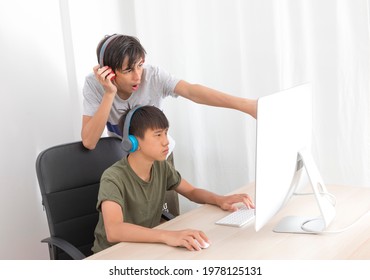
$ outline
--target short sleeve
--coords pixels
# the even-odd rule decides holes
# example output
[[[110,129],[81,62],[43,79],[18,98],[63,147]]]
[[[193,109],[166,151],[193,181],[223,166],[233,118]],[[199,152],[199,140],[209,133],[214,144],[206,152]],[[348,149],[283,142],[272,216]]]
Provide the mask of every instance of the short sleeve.
[[[122,203],[124,200],[124,196],[119,187],[118,186],[117,182],[114,181],[108,178],[104,178],[104,176],[103,176],[100,183],[100,187],[99,189],[97,206],[96,207],[98,211],[101,211],[101,206],[102,202],[106,200],[113,201],[120,205],[123,210],[123,206]]]
[[[101,102],[103,93],[103,89],[101,85],[96,81],[94,76],[91,74],[86,77],[85,82],[83,88],[83,115],[92,116],[95,114],[99,107]]]
[[[181,181],[181,174],[176,170],[172,164],[167,161],[164,161],[165,165],[166,163],[167,175],[167,190],[173,190],[177,188]]]
[[[160,93],[158,97],[163,98],[170,96],[175,97],[179,96],[174,92],[176,86],[180,80],[165,70],[159,67],[150,65],[146,65],[146,74],[147,74],[146,78],[151,81],[151,86],[150,86],[155,92]]]

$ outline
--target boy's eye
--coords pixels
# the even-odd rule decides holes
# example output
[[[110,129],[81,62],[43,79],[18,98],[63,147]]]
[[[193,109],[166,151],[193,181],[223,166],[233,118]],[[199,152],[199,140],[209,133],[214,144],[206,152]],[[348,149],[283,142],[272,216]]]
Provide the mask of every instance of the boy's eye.
[[[163,134],[166,135],[168,134],[168,130],[166,128],[165,130],[155,131],[154,134],[156,136],[162,136]]]
[[[133,70],[130,69],[126,69],[128,70],[124,70],[120,73],[125,74],[129,73]]]

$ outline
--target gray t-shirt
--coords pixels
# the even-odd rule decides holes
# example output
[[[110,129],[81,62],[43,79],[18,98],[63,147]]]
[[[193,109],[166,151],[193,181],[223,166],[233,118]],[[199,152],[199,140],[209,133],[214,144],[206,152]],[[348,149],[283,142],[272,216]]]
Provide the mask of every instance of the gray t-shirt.
[[[111,109],[107,124],[108,135],[113,136],[119,136],[118,123],[120,117],[128,108],[132,108],[136,105],[152,105],[162,109],[162,103],[163,99],[169,96],[178,97],[174,92],[175,87],[180,80],[158,67],[144,64],[144,68],[139,89],[136,91],[126,100],[121,99],[118,95],[116,95]],[[91,73],[86,77],[83,89],[83,115],[89,116],[93,116],[96,112],[101,103],[104,93],[104,89],[100,83],[98,82],[93,73]]]
[[[125,222],[139,225],[150,228],[159,225],[161,219],[162,207],[165,197],[165,192],[176,188],[179,184],[181,180],[181,176],[174,168],[171,164],[166,161],[157,161],[152,165],[150,180],[149,182],[144,181],[132,170],[125,157],[106,170],[103,174],[101,179],[98,197],[97,208],[99,212],[99,220],[95,230],[95,241],[92,249],[94,253],[100,251],[113,245],[107,241],[101,210],[101,203],[106,200],[113,201],[120,205]]]

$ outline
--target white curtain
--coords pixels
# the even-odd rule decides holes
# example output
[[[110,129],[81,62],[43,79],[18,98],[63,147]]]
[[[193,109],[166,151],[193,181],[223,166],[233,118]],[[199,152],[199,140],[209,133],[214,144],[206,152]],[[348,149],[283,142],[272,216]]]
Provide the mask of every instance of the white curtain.
[[[88,46],[94,51],[97,40],[105,34],[124,33],[136,36],[140,39],[147,52],[146,62],[161,66],[176,76],[189,82],[202,84],[238,96],[256,98],[309,81],[313,83],[314,95],[313,155],[324,180],[328,184],[370,186],[370,119],[369,115],[370,99],[370,51],[369,0],[191,0],[133,0],[118,1],[112,0],[106,2],[90,1],[97,11],[84,16],[90,26],[90,33],[86,33],[86,21],[82,26],[80,20],[82,5],[70,0],[72,20],[72,32],[76,53],[77,74],[86,74],[87,60],[81,61]],[[170,122],[170,133],[176,139],[175,162],[181,174],[193,184],[220,193],[226,193],[254,180],[255,150],[255,120],[241,112],[198,105],[180,97],[176,99],[167,99],[164,108]],[[102,14],[110,14],[110,18],[102,23]]]
[[[326,184],[370,186],[370,131],[369,105],[370,101],[370,52],[369,1],[335,0],[300,1],[296,0],[249,0],[222,0],[162,0],[158,1],[140,0],[135,2],[136,34],[148,51],[147,61],[162,66],[177,76],[188,81],[206,85],[234,95],[255,98],[311,80],[314,86],[314,108],[313,155]],[[170,130],[177,140],[175,156],[176,164],[185,177],[195,184],[220,192],[227,192],[254,179],[255,121],[246,115],[229,110],[202,106],[183,100],[169,100],[165,108],[171,122]]]

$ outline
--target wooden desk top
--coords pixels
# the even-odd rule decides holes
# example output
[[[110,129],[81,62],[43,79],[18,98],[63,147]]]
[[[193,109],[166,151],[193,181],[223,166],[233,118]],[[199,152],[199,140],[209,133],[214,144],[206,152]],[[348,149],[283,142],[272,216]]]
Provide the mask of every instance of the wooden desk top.
[[[172,247],[164,244],[132,243],[122,242],[86,259],[129,259],[133,260],[168,259],[178,260],[183,259],[203,259],[212,260],[221,259],[230,260],[234,259],[275,260],[285,260],[294,259],[301,260],[370,259],[370,188],[363,188],[339,186],[327,186],[329,192],[336,196],[336,217],[327,230],[332,231],[343,229],[362,217],[360,221],[350,228],[342,233],[317,234],[304,234],[276,233],[271,231],[281,218],[290,215],[318,215],[318,211],[314,196],[294,196],[282,210],[259,232],[255,232],[254,221],[241,228],[215,225],[216,221],[229,213],[210,205],[203,205],[157,227],[159,228],[173,230],[192,228],[204,231],[212,242],[210,247],[201,251],[189,251],[184,248]],[[254,185],[248,185],[235,192],[243,192],[254,193]]]

